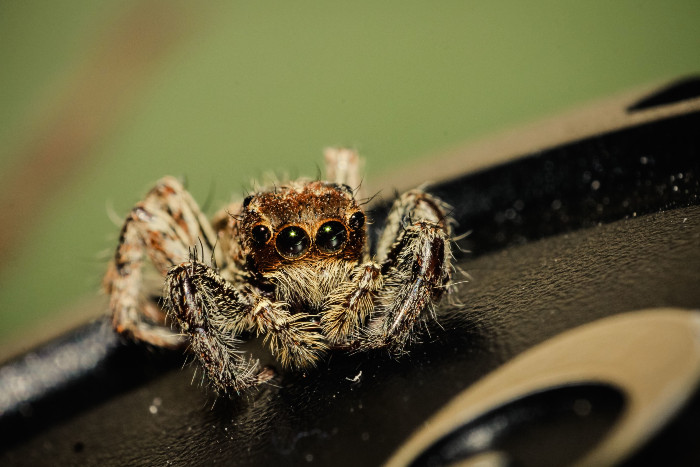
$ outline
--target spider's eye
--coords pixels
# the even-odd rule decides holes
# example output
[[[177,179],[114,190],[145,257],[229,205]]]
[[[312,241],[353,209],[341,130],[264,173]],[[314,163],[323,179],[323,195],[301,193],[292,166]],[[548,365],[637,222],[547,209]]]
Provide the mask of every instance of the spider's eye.
[[[354,230],[356,230],[360,228],[364,225],[365,219],[365,215],[360,211],[353,213],[348,222],[349,226]]]
[[[253,238],[256,243],[261,244],[267,243],[271,236],[270,229],[264,225],[257,225],[252,228],[251,234]]]
[[[335,221],[328,221],[321,225],[317,232],[315,242],[320,251],[324,253],[335,253],[342,249],[347,239],[347,231],[341,222]]]
[[[304,255],[307,251],[310,245],[310,240],[306,232],[299,227],[294,226],[290,226],[283,229],[276,237],[276,247],[279,254],[285,258],[290,259],[298,258]]]

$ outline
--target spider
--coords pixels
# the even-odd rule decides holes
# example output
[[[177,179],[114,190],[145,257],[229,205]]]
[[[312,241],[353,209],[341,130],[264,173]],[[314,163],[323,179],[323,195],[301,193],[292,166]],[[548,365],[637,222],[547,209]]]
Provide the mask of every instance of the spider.
[[[243,353],[239,347],[245,338],[260,336],[282,368],[301,370],[313,367],[332,349],[356,351],[384,348],[394,355],[402,354],[417,332],[417,325],[434,317],[434,308],[451,284],[451,223],[445,202],[418,188],[397,197],[371,256],[367,238],[367,219],[357,195],[360,161],[356,151],[334,148],[325,151],[327,181],[301,179],[263,189],[217,213],[210,223],[180,181],[166,176],[131,210],[122,227],[116,252],[103,282],[110,299],[113,325],[118,332],[159,347],[177,347],[187,343],[218,393],[234,394],[274,378],[275,371]],[[162,307],[158,305],[159,293],[148,276],[155,269],[156,284],[162,284]],[[165,323],[171,323],[179,332],[172,331]]]

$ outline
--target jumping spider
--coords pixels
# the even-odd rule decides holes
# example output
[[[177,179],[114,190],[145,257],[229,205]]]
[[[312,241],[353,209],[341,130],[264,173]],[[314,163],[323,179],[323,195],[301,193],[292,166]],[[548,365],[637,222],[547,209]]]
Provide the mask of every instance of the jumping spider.
[[[218,393],[233,394],[271,379],[275,371],[260,368],[258,361],[244,356],[238,348],[245,336],[261,336],[282,368],[304,369],[315,366],[328,350],[340,348],[358,350],[385,348],[394,354],[401,353],[416,331],[416,325],[429,319],[450,282],[451,260],[450,242],[452,222],[442,201],[418,188],[405,193],[394,202],[372,257],[369,252],[366,216],[353,191],[359,184],[359,157],[348,149],[330,149],[325,152],[327,176],[333,181],[311,181],[302,179],[266,188],[221,211],[209,223],[189,193],[173,177],[164,177],[131,211],[123,225],[115,255],[104,280],[116,331],[157,346],[175,347],[187,342]],[[147,285],[146,258],[154,266],[161,285],[165,277],[162,310],[154,296],[162,295]],[[175,333],[166,326],[168,320],[181,332]]]

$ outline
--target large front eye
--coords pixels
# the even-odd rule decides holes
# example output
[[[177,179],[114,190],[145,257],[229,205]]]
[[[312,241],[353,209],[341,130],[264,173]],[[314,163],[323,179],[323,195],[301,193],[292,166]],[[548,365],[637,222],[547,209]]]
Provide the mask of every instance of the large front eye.
[[[310,240],[306,232],[301,228],[294,226],[289,226],[280,231],[276,238],[276,247],[279,254],[285,258],[290,259],[298,258],[304,255],[307,251],[310,245]]]
[[[339,252],[343,247],[347,239],[347,232],[343,224],[337,221],[328,221],[321,225],[317,232],[315,242],[318,248],[321,252],[329,254]]]

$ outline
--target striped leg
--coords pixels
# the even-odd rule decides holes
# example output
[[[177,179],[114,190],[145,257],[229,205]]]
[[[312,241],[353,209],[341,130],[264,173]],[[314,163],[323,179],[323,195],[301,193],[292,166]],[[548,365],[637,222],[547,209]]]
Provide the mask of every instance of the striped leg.
[[[113,325],[117,331],[157,346],[171,347],[181,345],[181,338],[164,327],[165,316],[153,297],[160,296],[164,277],[170,267],[189,258],[191,249],[199,249],[202,257],[208,260],[214,256],[215,235],[209,223],[189,194],[174,177],[165,177],[132,209],[122,228],[118,247],[103,282],[105,289],[110,297]],[[156,274],[146,266],[147,258],[155,268]]]

